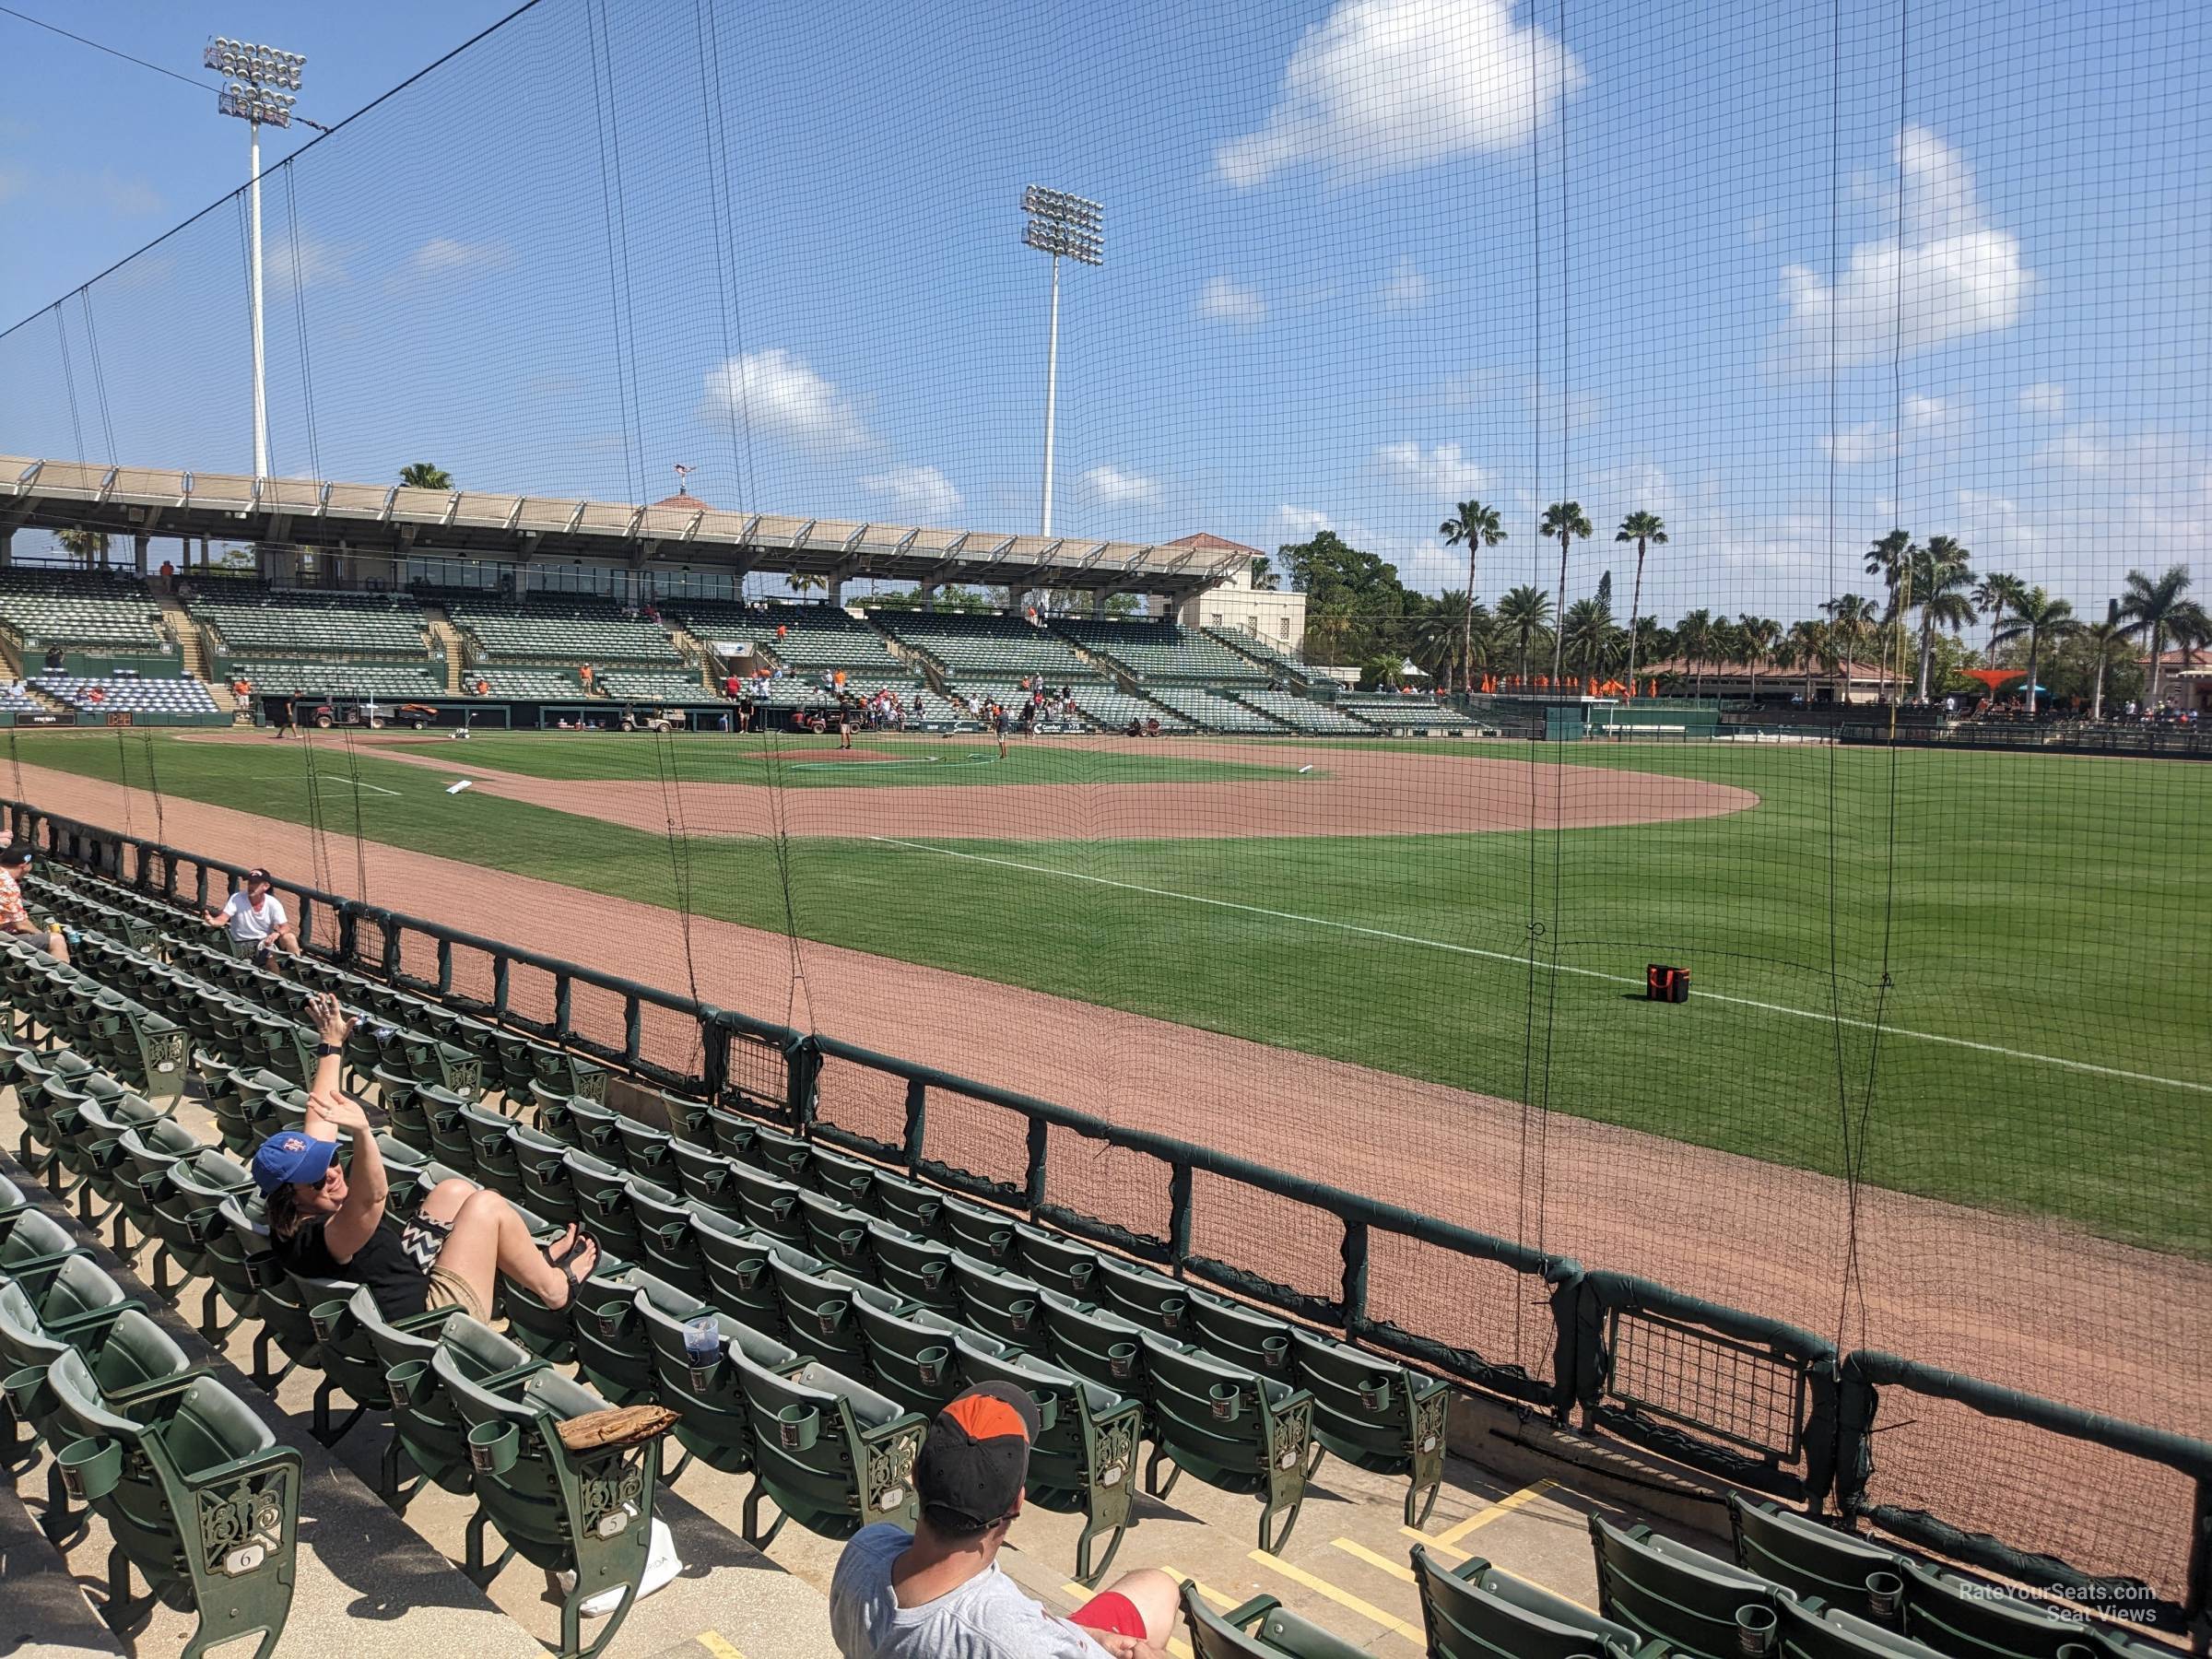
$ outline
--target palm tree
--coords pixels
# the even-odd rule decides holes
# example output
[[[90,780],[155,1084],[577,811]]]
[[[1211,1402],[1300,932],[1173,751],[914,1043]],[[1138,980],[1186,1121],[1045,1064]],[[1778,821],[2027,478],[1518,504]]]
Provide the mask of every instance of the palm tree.
[[[1556,613],[1564,618],[1566,611],[1566,587],[1569,552],[1572,539],[1591,537],[1594,532],[1578,502],[1571,500],[1552,503],[1547,510],[1540,524],[1540,535],[1547,539],[1556,535],[1562,545]],[[1556,684],[1560,676],[1561,641],[1555,634],[1552,678]]]
[[[1913,570],[1912,561],[1919,549],[1912,545],[1911,534],[1900,528],[1888,534],[1875,542],[1866,556],[1865,573],[1882,578],[1888,596],[1888,614],[1894,618],[1902,605],[1912,604],[1912,598],[1902,597],[1908,588]]]
[[[1826,624],[1812,619],[1802,619],[1794,623],[1783,638],[1777,654],[1777,660],[1788,665],[1803,667],[1806,677],[1804,699],[1808,705],[1814,700],[1814,679],[1816,669],[1828,656],[1830,650],[1830,631]]]
[[[1637,563],[1632,586],[1627,675],[1630,696],[1634,696],[1637,635],[1636,618],[1640,616],[1641,586],[1647,545],[1665,545],[1668,539],[1663,519],[1649,511],[1638,510],[1625,516],[1616,534],[1616,543],[1634,542],[1637,549]]]
[[[1464,598],[1462,661],[1466,678],[1462,688],[1472,693],[1472,637],[1477,553],[1479,546],[1496,547],[1508,536],[1502,528],[1499,510],[1474,500],[1458,502],[1454,517],[1443,521],[1439,532],[1449,547],[1464,542],[1468,549],[1468,582]]]
[[[2194,643],[2206,634],[2208,618],[2199,603],[2183,597],[2192,582],[2187,566],[2174,564],[2154,581],[2138,571],[2128,571],[2119,614],[2130,619],[2129,633],[2146,635],[2150,660],[2147,706],[2154,711],[2160,706],[2162,681],[2162,654],[2169,641]]]
[[[2083,625],[2078,631],[2089,641],[2094,671],[2091,721],[2100,721],[2107,669],[2133,660],[2133,649],[2127,641],[2135,627],[2126,621],[2121,600],[2108,600],[2108,614],[2102,622]]]
[[[1281,574],[1273,569],[1270,557],[1262,553],[1253,557],[1250,562],[1250,579],[1253,591],[1269,592],[1279,591]]]
[[[1738,620],[1737,632],[1745,652],[1745,662],[1751,674],[1750,695],[1756,702],[1759,688],[1759,670],[1761,664],[1771,662],[1783,636],[1783,630],[1778,621],[1746,612]]]
[[[2006,615],[2027,592],[2026,583],[2018,577],[2001,572],[1986,572],[1980,578],[1971,595],[1973,604],[1983,613],[1990,624],[1991,633],[1986,666],[1994,668],[1997,630]]]
[[[97,563],[103,562],[109,547],[109,537],[106,533],[77,526],[70,526],[56,532],[56,539],[65,550],[89,571]]]
[[[1933,641],[1936,627],[1956,632],[1977,618],[1968,590],[1973,583],[1968,551],[1951,536],[1933,535],[1924,548],[1914,551],[1910,575],[1911,601],[1921,608],[1916,699],[1924,705],[1929,701]]]
[[[1610,615],[1609,606],[1594,597],[1576,601],[1570,608],[1559,632],[1561,645],[1571,659],[1577,663],[1579,674],[1587,678],[1601,672],[1620,631]]]
[[[1849,701],[1848,685],[1852,665],[1862,657],[1865,644],[1875,635],[1879,625],[1879,613],[1871,599],[1853,594],[1846,594],[1821,606],[1830,618],[1827,634],[1828,653],[1839,679],[1838,702]]]
[[[437,491],[451,492],[453,488],[453,480],[446,471],[433,464],[418,462],[403,465],[399,475],[400,483],[406,487]]]
[[[2021,596],[2013,606],[2014,623],[1995,635],[1998,643],[2024,637],[2029,641],[2026,692],[2028,713],[2031,719],[2036,712],[2037,677],[2041,645],[2064,637],[2081,627],[2068,601],[2050,595],[2039,585]]]
[[[1519,678],[1523,688],[1526,688],[1528,678],[1528,657],[1532,641],[1546,631],[1551,617],[1550,599],[1539,590],[1525,584],[1512,589],[1500,599],[1496,614],[1499,623],[1518,641]]]
[[[1693,696],[1701,695],[1701,678],[1700,665],[1711,655],[1717,642],[1714,619],[1709,610],[1701,608],[1684,615],[1676,630],[1677,651],[1693,671]]]

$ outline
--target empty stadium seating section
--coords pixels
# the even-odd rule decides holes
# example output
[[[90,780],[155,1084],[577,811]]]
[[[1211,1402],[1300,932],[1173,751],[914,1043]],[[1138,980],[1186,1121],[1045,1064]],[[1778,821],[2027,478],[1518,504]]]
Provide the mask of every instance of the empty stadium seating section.
[[[488,661],[497,663],[625,664],[677,666],[682,659],[664,629],[655,623],[627,616],[612,600],[580,596],[534,595],[523,601],[504,601],[489,595],[447,594],[444,606],[453,624],[474,641]]]
[[[1064,638],[1018,618],[965,613],[880,610],[869,613],[870,618],[904,643],[923,651],[954,679],[999,680],[1041,675],[1053,685],[1103,677],[1100,670],[1084,662]]]
[[[231,681],[249,681],[255,694],[321,695],[420,700],[443,697],[447,686],[442,667],[421,660],[408,663],[304,659],[232,660],[228,670]]]
[[[881,632],[841,607],[825,604],[747,606],[712,602],[671,602],[666,608],[700,638],[714,645],[749,643],[796,671],[845,670],[882,681],[918,677],[909,665],[891,652]]]
[[[427,655],[422,612],[412,595],[271,588],[254,583],[200,582],[185,600],[192,618],[215,631],[220,645],[218,655],[253,658],[306,656],[325,659],[354,657],[421,658]]]
[[[206,685],[194,678],[79,678],[65,675],[37,675],[29,683],[41,691],[83,712],[143,712],[158,714],[212,716],[219,712]]]
[[[159,606],[142,580],[129,575],[0,568],[0,624],[13,631],[29,650],[58,645],[150,653],[163,649]]]
[[[1267,684],[1268,672],[1206,631],[1185,629],[1173,623],[1147,623],[1065,617],[1054,621],[1054,629],[1093,653],[1106,657],[1141,680],[1191,681],[1224,686]]]

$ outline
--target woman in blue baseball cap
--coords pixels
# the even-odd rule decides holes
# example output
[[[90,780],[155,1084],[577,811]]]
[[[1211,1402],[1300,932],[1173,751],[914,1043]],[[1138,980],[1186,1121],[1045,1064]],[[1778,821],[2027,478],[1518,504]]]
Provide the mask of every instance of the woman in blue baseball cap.
[[[266,1205],[272,1250],[283,1268],[304,1277],[352,1280],[367,1286],[387,1320],[429,1308],[453,1306],[482,1321],[488,1318],[499,1277],[510,1277],[551,1307],[565,1306],[573,1285],[590,1277],[599,1257],[596,1242],[571,1225],[555,1243],[541,1249],[518,1214],[502,1196],[458,1177],[438,1182],[401,1230],[382,1227],[389,1182],[365,1109],[342,1092],[342,1054],[353,1023],[334,996],[319,994],[310,999],[309,1014],[318,1034],[317,1065],[304,1124],[265,1139],[253,1159],[253,1174]],[[340,1132],[353,1138],[351,1171],[335,1162]]]

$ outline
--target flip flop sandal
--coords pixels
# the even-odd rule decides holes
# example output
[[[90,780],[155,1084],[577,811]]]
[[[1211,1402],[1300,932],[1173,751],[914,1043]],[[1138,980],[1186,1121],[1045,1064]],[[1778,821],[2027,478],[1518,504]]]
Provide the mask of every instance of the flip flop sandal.
[[[556,1250],[550,1246],[541,1247],[548,1265],[569,1276],[572,1283],[582,1282],[572,1269],[574,1259],[591,1240],[589,1235],[579,1226],[572,1234],[571,1241],[565,1249]]]

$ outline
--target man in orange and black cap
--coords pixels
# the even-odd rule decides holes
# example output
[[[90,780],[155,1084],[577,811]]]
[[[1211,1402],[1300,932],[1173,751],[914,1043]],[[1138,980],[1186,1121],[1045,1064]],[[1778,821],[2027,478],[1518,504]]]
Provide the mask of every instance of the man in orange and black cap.
[[[995,1558],[1021,1508],[1030,1447],[1039,1430],[1038,1408],[1023,1389],[994,1382],[967,1390],[936,1414],[912,1471],[921,1516],[912,1535],[891,1523],[865,1526],[848,1543],[837,1566],[830,1593],[831,1635],[844,1659],[1162,1659],[1178,1614],[1177,1582],[1157,1569],[1128,1572],[1065,1618],[1048,1613],[998,1568]]]

